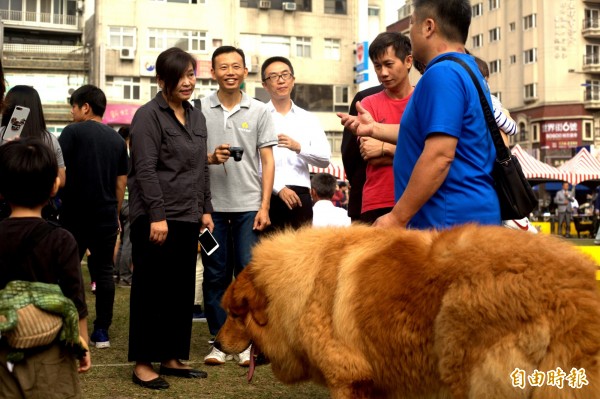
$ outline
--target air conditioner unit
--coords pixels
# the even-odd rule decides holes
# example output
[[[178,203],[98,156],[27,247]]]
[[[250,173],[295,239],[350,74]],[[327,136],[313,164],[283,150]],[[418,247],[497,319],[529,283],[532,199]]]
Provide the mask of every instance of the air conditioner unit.
[[[269,0],[259,0],[258,4],[258,8],[261,9],[270,9],[271,7],[271,1]]]
[[[283,2],[282,5],[283,10],[286,11],[296,11],[297,7],[296,3],[292,2]]]
[[[120,59],[123,60],[133,60],[134,58],[134,49],[132,48],[124,48],[120,49]]]

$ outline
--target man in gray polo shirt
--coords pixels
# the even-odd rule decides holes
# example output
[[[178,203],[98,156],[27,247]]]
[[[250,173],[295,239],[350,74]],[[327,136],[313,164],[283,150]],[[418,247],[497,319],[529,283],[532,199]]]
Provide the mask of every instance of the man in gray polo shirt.
[[[212,77],[218,82],[219,90],[202,101],[201,108],[206,120],[208,133],[207,147],[216,151],[208,154],[212,201],[214,211],[212,215],[214,226],[213,234],[220,247],[208,257],[202,252],[204,269],[203,286],[205,313],[210,333],[215,336],[225,321],[226,315],[220,305],[221,299],[232,277],[227,272],[228,255],[239,271],[249,263],[252,247],[258,240],[258,233],[270,225],[269,210],[274,178],[274,161],[272,148],[278,141],[271,115],[265,104],[248,96],[239,89],[248,72],[243,51],[232,46],[222,46],[215,50],[212,56]],[[205,363],[216,365],[223,364],[227,358],[224,353],[213,347],[211,353],[205,357]],[[240,365],[245,366],[249,365],[250,348],[238,355]],[[243,149],[243,154],[236,154],[236,147]],[[231,239],[232,247],[228,245]]]

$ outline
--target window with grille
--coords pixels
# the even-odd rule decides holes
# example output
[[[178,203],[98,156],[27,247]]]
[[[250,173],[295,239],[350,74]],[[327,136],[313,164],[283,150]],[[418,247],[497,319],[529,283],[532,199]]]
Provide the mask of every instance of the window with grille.
[[[109,26],[109,33],[108,44],[109,48],[117,49],[126,48],[136,48],[136,27],[113,26]]]
[[[496,28],[489,30],[489,39],[490,43],[495,42],[500,40],[500,29],[501,28],[497,27]]]
[[[472,37],[472,47],[474,48],[478,48],[483,46],[483,34],[479,34]]]
[[[523,29],[526,30],[531,29],[536,27],[536,14],[531,14],[529,15],[524,17],[523,20]]]
[[[537,50],[538,49],[535,48],[531,49],[524,51],[523,56],[524,54],[524,64],[528,64],[537,62]]]

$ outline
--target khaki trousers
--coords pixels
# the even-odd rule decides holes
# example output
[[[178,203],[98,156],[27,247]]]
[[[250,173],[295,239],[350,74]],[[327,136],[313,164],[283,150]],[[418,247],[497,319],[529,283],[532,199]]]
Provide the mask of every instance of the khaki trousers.
[[[25,359],[15,364],[11,373],[9,370],[6,358],[10,348],[4,342],[0,342],[0,398],[5,399],[55,399],[82,398],[77,369],[77,363],[73,355],[62,346],[56,343],[49,346],[44,350],[26,354]]]

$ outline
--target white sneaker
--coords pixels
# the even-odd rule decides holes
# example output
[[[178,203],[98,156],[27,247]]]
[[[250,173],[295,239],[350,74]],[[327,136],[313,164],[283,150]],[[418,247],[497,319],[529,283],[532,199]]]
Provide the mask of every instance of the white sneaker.
[[[242,366],[243,367],[248,367],[250,364],[251,348],[251,344],[247,349],[237,355],[238,361],[238,365]]]
[[[210,353],[206,356],[205,355],[204,362],[205,364],[214,365],[220,365],[224,364],[227,360],[232,360],[234,356],[228,355],[214,347],[212,347],[212,349]]]

